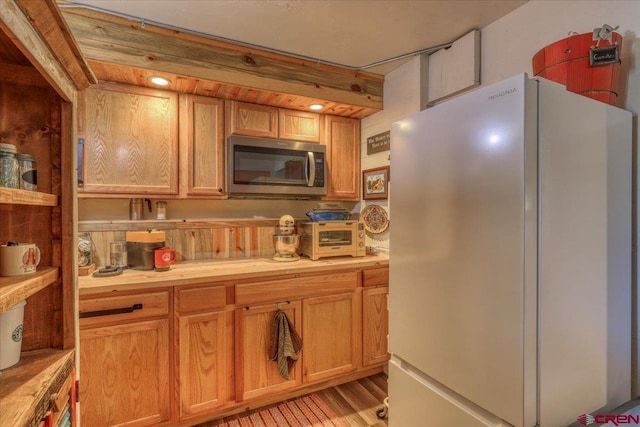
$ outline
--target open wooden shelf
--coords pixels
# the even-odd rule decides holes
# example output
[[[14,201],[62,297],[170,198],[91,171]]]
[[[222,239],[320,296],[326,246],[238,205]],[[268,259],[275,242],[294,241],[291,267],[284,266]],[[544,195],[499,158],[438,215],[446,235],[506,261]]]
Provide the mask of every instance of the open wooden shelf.
[[[14,306],[17,303],[27,298],[53,283],[58,279],[59,271],[58,267],[44,267],[39,269],[34,273],[19,276],[5,277],[0,277],[0,312],[3,312]]]
[[[0,424],[8,426],[26,426],[37,425],[44,416],[49,407],[51,395],[59,390],[61,384],[68,376],[74,364],[74,350],[45,349],[21,353],[20,361],[15,365],[3,370],[0,377]]]
[[[38,206],[58,206],[58,196],[51,194],[32,191],[22,190],[3,187],[0,187],[0,204],[7,204],[33,205]]]

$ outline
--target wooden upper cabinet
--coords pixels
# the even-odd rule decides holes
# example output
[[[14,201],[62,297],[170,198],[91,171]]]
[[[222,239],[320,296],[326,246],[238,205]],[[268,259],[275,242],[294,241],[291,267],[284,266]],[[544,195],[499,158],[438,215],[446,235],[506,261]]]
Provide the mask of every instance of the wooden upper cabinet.
[[[228,101],[226,107],[228,130],[227,134],[233,134],[260,137],[271,137],[276,138],[278,135],[278,110],[276,107],[233,101]]]
[[[226,198],[224,181],[225,177],[224,122],[224,100],[203,96],[180,94],[180,107],[180,197],[197,196],[210,196],[207,198]]]
[[[320,115],[316,113],[293,110],[278,109],[278,120],[279,138],[307,142],[320,142]]]
[[[227,116],[228,134],[244,135],[248,136],[277,138],[307,142],[320,142],[320,114],[311,112],[283,109],[269,106],[235,101],[227,101],[226,108]]]
[[[84,137],[84,159],[83,170],[84,192],[132,194],[153,194],[166,195],[178,193],[178,98],[176,93],[141,87],[101,84],[83,91],[79,137]]]
[[[327,176],[328,182],[326,200],[341,200],[356,201],[360,200],[360,120],[326,115],[324,119],[324,131],[323,142],[327,147]]]

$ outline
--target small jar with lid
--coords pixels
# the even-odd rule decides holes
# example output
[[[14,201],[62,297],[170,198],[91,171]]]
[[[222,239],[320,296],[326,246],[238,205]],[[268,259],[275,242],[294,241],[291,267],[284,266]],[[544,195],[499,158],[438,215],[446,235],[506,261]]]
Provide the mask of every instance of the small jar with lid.
[[[19,167],[19,185],[20,189],[32,191],[37,191],[37,173],[36,162],[33,156],[29,154],[18,153],[16,156],[18,161]]]
[[[0,186],[11,188],[19,188],[19,167],[16,155],[17,151],[15,146],[12,144],[4,143],[0,143]]]

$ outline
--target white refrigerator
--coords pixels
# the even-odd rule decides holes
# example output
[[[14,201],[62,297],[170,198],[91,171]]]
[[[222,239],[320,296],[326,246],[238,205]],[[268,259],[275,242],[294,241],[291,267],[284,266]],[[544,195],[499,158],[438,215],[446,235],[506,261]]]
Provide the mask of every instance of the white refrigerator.
[[[631,299],[632,126],[630,113],[567,91],[563,86],[543,79],[531,79],[523,74],[474,90],[394,123],[391,132],[391,198],[390,253],[389,412],[389,427],[473,427],[477,426],[558,427],[575,423],[579,415],[604,413],[630,399]]]

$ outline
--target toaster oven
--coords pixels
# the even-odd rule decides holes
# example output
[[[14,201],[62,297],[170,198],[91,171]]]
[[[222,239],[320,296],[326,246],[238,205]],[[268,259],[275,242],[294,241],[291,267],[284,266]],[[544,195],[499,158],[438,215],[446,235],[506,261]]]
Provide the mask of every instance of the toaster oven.
[[[306,222],[298,224],[298,232],[301,236],[299,254],[309,257],[312,261],[323,257],[344,256],[360,257],[366,255],[365,236],[364,226],[362,222],[349,220],[341,221],[335,221],[313,222]]]

